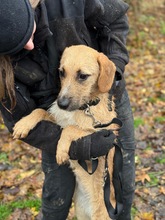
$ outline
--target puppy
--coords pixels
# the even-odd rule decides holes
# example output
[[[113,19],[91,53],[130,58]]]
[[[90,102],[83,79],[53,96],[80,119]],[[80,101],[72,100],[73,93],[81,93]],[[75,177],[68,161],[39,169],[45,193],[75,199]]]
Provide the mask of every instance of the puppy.
[[[109,100],[109,90],[111,89],[114,79],[116,69],[114,64],[103,54],[89,47],[82,45],[72,46],[65,49],[61,58],[59,71],[61,83],[61,89],[57,99],[52,105],[48,112],[42,109],[36,109],[29,115],[23,118],[15,125],[13,134],[14,138],[23,138],[27,136],[29,131],[34,128],[39,121],[44,120],[52,120],[63,128],[62,134],[57,146],[56,159],[59,165],[69,161],[71,167],[76,177],[76,187],[74,196],[74,200],[76,215],[79,220],[110,220],[104,201],[104,194],[103,189],[105,165],[105,156],[99,157],[98,160],[98,166],[95,172],[91,175],[86,171],[82,167],[76,160],[70,160],[68,154],[71,142],[99,130],[100,128],[96,128],[98,124],[107,124],[106,129],[115,129],[117,128],[115,124],[107,125],[116,117],[115,106],[113,100]],[[115,207],[116,203],[113,184],[112,183],[114,148],[109,151],[107,159],[108,161],[108,169],[110,176],[110,200],[113,207]],[[86,161],[89,170],[91,170],[91,161]]]

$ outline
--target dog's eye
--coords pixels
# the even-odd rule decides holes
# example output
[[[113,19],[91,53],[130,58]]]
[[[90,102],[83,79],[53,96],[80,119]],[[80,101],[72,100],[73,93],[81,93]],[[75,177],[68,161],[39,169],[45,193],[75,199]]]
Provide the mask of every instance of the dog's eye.
[[[78,75],[78,80],[82,81],[86,80],[89,76],[90,75],[79,72]]]
[[[61,78],[65,77],[65,74],[64,70],[59,70],[59,77]]]

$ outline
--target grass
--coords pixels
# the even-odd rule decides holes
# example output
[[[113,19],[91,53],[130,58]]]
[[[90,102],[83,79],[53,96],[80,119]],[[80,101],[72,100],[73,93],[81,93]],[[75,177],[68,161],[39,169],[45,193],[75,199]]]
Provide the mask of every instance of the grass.
[[[39,211],[39,210],[41,206],[41,200],[37,199],[35,200],[27,200],[21,201],[23,200],[18,201],[14,201],[6,204],[1,204],[0,202],[0,220],[7,220],[7,219],[12,213],[16,208],[21,209],[29,208],[33,208],[37,211]],[[132,219],[134,219],[134,215],[135,217],[137,213],[138,212],[136,208],[132,207],[131,212]],[[71,220],[77,220],[77,218],[75,217]]]
[[[159,157],[155,158],[156,163],[163,164],[165,164],[165,154],[162,154],[161,157]]]
[[[131,219],[133,220],[136,215],[137,215],[138,211],[135,207],[132,207],[131,210]]]
[[[159,116],[154,118],[155,122],[161,123],[165,122],[165,117],[163,116]]]
[[[12,207],[9,206],[4,204],[0,204],[0,220],[5,220],[12,212]]]
[[[37,199],[33,200],[35,199],[31,200],[30,199],[28,200],[23,200],[25,201],[19,200],[20,201],[15,201],[5,204],[1,203],[0,206],[0,220],[6,220],[9,216],[16,208],[20,209],[31,208],[35,209],[35,211],[39,211],[39,210],[41,206],[41,200]]]
[[[165,35],[165,21],[161,20],[160,23],[160,31],[162,35]]]
[[[7,153],[3,152],[1,153],[0,154],[0,162],[8,162],[8,157]]]
[[[134,121],[134,127],[137,128],[141,125],[144,125],[144,120],[141,118],[135,118]]]
[[[148,174],[150,178],[150,182],[148,184],[149,186],[152,185],[150,186],[154,185],[158,185],[159,181],[158,175],[159,177],[159,171],[158,173],[156,172],[152,172],[148,173]]]

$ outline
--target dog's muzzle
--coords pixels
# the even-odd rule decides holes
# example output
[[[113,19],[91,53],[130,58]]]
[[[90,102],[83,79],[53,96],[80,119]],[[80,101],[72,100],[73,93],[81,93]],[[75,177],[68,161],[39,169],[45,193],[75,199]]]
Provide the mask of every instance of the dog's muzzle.
[[[63,96],[64,97],[60,97],[57,99],[57,103],[59,107],[60,108],[65,110],[68,109],[69,106],[71,102],[71,99],[67,97]]]

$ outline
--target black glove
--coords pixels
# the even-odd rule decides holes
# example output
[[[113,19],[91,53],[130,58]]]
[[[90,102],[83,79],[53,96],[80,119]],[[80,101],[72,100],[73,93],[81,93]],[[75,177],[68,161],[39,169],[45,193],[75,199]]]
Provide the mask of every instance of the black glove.
[[[82,138],[72,142],[70,148],[69,153],[70,159],[75,160],[89,160],[96,157],[102,156],[107,154],[109,150],[113,147],[114,140],[116,136],[115,135],[112,131],[108,130],[101,130],[90,135],[83,137]]]

